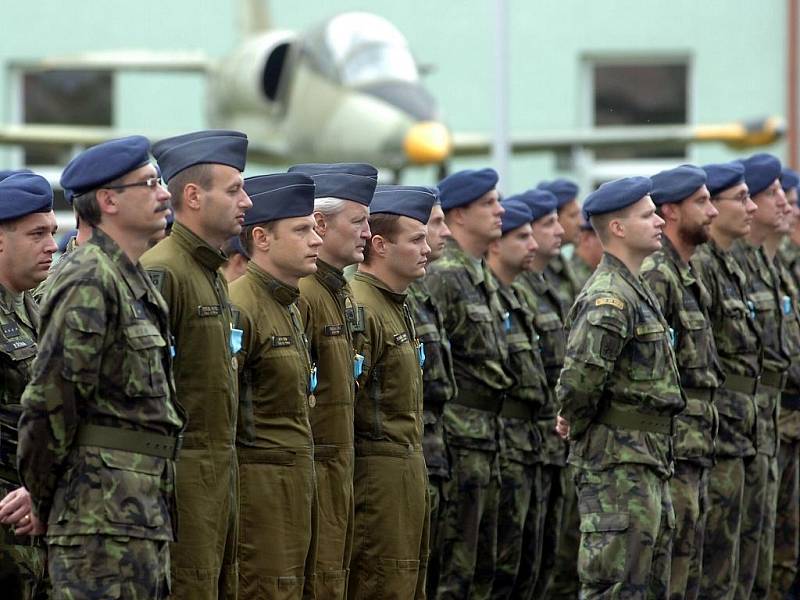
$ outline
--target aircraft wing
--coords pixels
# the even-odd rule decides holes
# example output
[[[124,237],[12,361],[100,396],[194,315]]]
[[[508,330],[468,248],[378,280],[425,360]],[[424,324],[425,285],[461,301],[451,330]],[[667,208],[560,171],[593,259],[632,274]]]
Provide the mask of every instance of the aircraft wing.
[[[62,70],[95,70],[155,72],[190,72],[207,73],[215,64],[204,52],[184,51],[170,51],[130,50],[118,50],[83,53],[67,56],[28,60],[9,61],[9,66],[13,69],[23,69],[28,72],[33,71]]]
[[[785,124],[779,116],[750,121],[713,125],[676,125],[605,127],[584,130],[542,133],[529,135],[511,135],[510,148],[513,153],[522,153],[559,150],[568,150],[574,147],[601,148],[620,146],[660,146],[693,143],[722,142],[737,148],[766,145],[773,143],[781,138],[785,132]],[[452,156],[473,156],[490,154],[493,140],[485,134],[455,132],[453,136]]]

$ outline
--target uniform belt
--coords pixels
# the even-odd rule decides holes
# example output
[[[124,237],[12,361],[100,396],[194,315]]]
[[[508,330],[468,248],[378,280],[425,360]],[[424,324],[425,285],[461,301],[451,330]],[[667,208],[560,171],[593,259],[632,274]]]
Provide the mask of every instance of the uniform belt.
[[[382,455],[384,456],[405,457],[422,453],[422,446],[409,443],[405,444],[387,441],[363,440],[355,440],[355,452],[356,456]]]
[[[690,388],[682,388],[686,396],[691,399],[700,401],[709,402],[709,403],[713,401],[714,393],[715,390],[712,388]]]
[[[78,445],[87,446],[95,446],[108,449],[119,450],[174,460],[176,459],[181,446],[183,435],[181,434],[175,437],[148,432],[88,424],[80,426],[76,438]]]
[[[800,394],[796,393],[790,393],[784,392],[781,397],[781,407],[791,410],[800,410]]]
[[[722,387],[725,389],[749,395],[752,395],[756,393],[759,381],[759,378],[746,376],[735,374],[726,374],[724,383]]]
[[[669,435],[672,433],[673,421],[672,417],[625,410],[610,406],[603,410],[599,413],[595,420],[599,423],[624,429],[634,430]]]
[[[522,419],[534,421],[537,419],[538,413],[537,407],[533,406],[528,402],[508,397],[504,401],[500,413],[500,417]]]
[[[771,388],[775,391],[782,391],[786,385],[787,379],[787,372],[778,372],[765,370],[761,373],[760,380],[760,385]]]
[[[452,399],[453,403],[463,406],[480,410],[497,414],[501,410],[506,398],[506,392],[486,389],[478,390],[466,388],[467,389],[459,389],[458,395]]]

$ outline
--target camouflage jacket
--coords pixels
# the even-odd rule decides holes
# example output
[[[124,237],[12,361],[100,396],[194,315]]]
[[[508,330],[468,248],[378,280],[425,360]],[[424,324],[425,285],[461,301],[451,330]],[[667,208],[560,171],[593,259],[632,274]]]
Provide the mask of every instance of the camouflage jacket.
[[[662,313],[672,330],[674,348],[680,374],[681,383],[687,399],[686,409],[675,419],[675,456],[679,459],[690,460],[707,467],[712,465],[718,418],[713,402],[713,396],[724,377],[717,355],[713,332],[706,308],[710,303],[710,294],[696,278],[691,265],[681,258],[668,237],[664,236],[661,249],[650,255],[642,264],[642,275],[659,302]]]
[[[746,457],[755,454],[755,429],[756,409],[754,393],[738,386],[732,386],[732,380],[740,377],[757,379],[761,369],[761,349],[759,332],[748,305],[745,294],[746,276],[731,253],[721,248],[712,239],[696,250],[690,262],[697,278],[710,295],[710,301],[706,306],[714,335],[719,360],[727,380],[716,390],[714,402],[720,418],[715,455],[723,457]]]
[[[800,246],[796,245],[788,236],[782,240],[778,251],[778,255],[782,263],[787,267],[795,282],[800,283]]]
[[[411,312],[417,335],[422,344],[425,357],[423,368],[423,416],[424,424],[423,447],[429,475],[444,477],[449,476],[449,462],[445,445],[442,418],[443,406],[454,397],[457,392],[450,343],[445,330],[441,312],[431,297],[423,278],[409,285],[406,302]]]
[[[539,338],[539,346],[550,392],[539,414],[539,427],[542,439],[545,464],[565,466],[567,458],[567,444],[555,431],[556,414],[557,410],[555,396],[553,392],[564,364],[566,337],[563,321],[565,316],[564,305],[558,293],[543,273],[525,272],[513,284],[533,315],[535,328]]]
[[[352,298],[352,292],[341,271],[318,259],[316,273],[301,279],[299,283],[300,297],[297,303],[304,325],[309,344],[310,355],[318,370],[318,379],[315,393],[316,405],[310,413],[311,424],[315,446],[319,454],[324,452],[323,446],[333,446],[343,448],[353,448],[353,415],[355,396],[355,381],[354,376],[355,354],[352,334],[353,320],[359,314]]]
[[[595,270],[587,263],[574,251],[570,258],[569,263],[575,278],[578,294]]]
[[[684,409],[685,403],[680,387],[678,371],[670,341],[669,328],[651,291],[642,279],[633,275],[619,259],[607,253],[577,299],[567,319],[569,333],[564,367],[556,391],[561,413],[569,421],[571,430],[570,463],[590,470],[604,470],[620,464],[633,463],[647,465],[663,477],[669,477],[673,471],[670,419]]]
[[[241,448],[271,449],[276,448],[311,449],[313,445],[309,417],[309,408],[315,404],[312,365],[308,351],[308,343],[295,302],[299,296],[298,289],[280,282],[251,260],[244,275],[231,284],[230,296],[234,306],[234,325],[242,331],[242,346],[237,358],[240,376],[237,445]]]
[[[571,306],[582,287],[579,283],[578,279],[573,270],[571,262],[562,254],[551,259],[544,271],[544,275],[547,280],[556,291],[562,303],[567,309]]]
[[[38,285],[32,293],[34,300],[40,304],[43,302],[44,296],[49,289],[54,277],[55,273],[62,267],[64,262],[77,247],[77,239],[74,235],[68,242],[64,251],[52,264],[48,272],[48,277]]]
[[[232,461],[238,400],[236,362],[231,341],[232,317],[226,282],[218,270],[226,260],[224,254],[213,248],[180,223],[176,221],[170,235],[144,254],[141,261],[169,307],[170,328],[176,340],[174,373],[178,395],[189,416],[189,421],[184,441],[184,449],[217,449],[229,454]]]
[[[443,419],[448,445],[491,451],[496,449],[497,429],[497,415],[502,405],[502,393],[510,389],[514,383],[508,364],[508,344],[503,326],[504,313],[498,297],[496,282],[483,261],[468,256],[453,238],[446,243],[443,255],[429,267],[426,282],[432,298],[441,309],[445,329],[450,340],[455,378],[458,386],[458,395],[444,407]],[[471,396],[470,405],[465,405],[467,394]]]
[[[34,360],[32,378],[22,397],[23,410],[19,426],[19,471],[23,482],[31,494],[36,515],[48,523],[47,537],[102,534],[161,540],[173,540],[175,526],[174,460],[132,451],[113,449],[82,443],[80,433],[87,425],[176,437],[184,423],[183,411],[175,400],[166,305],[140,266],[132,263],[115,242],[100,229],[95,229],[92,239],[74,252],[57,275],[42,309],[39,352]]]
[[[547,381],[539,344],[539,337],[533,326],[533,315],[521,297],[520,291],[511,286],[499,284],[498,291],[503,308],[509,313],[507,336],[509,348],[509,364],[517,382],[508,393],[500,413],[500,421],[502,426],[501,449],[508,459],[525,464],[532,464],[543,460],[542,436],[537,424],[538,414],[542,408],[552,403],[551,393]]]
[[[364,329],[354,334],[355,348],[364,358],[363,370],[358,379],[359,385],[356,398],[355,421],[356,455],[360,452],[359,443],[375,441],[389,442],[422,451],[422,411],[423,407],[422,388],[422,348],[417,338],[410,312],[405,304],[405,295],[393,292],[375,276],[358,271],[351,282],[354,297],[364,311]]]
[[[795,441],[800,440],[800,310],[798,306],[800,299],[800,287],[792,274],[788,265],[784,261],[780,254],[773,260],[780,282],[786,339],[792,358],[790,366],[787,372],[787,385],[781,397],[781,407],[778,424],[780,438],[787,441]]]

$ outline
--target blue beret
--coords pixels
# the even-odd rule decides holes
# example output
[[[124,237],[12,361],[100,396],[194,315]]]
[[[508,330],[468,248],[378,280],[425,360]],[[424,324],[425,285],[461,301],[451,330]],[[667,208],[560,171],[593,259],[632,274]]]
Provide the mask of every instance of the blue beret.
[[[596,190],[587,196],[583,205],[583,210],[588,217],[599,215],[621,210],[635,203],[650,193],[652,186],[651,180],[647,177],[638,176],[614,180],[603,184]]]
[[[513,196],[501,203],[505,211],[501,218],[502,222],[501,231],[503,235],[526,224],[529,224],[533,219],[531,211],[527,203],[517,197]]]
[[[800,174],[793,170],[787,167],[784,167],[781,172],[780,179],[781,186],[784,191],[787,191],[791,189],[800,186]]]
[[[118,178],[149,163],[149,156],[150,144],[148,138],[136,135],[108,141],[89,148],[80,153],[71,160],[62,173],[60,183],[64,190],[67,201],[71,202],[72,198],[97,189]]]
[[[183,170],[199,164],[223,164],[243,172],[245,166],[248,141],[246,134],[237,131],[227,130],[203,130],[161,140],[153,145],[153,154],[157,161],[163,177],[167,181]]]
[[[496,171],[490,167],[478,170],[465,170],[454,173],[443,179],[438,185],[442,207],[444,211],[468,205],[496,187],[499,177]]]
[[[575,183],[566,179],[561,178],[551,181],[542,181],[537,185],[537,189],[546,190],[554,194],[557,199],[557,208],[559,209],[571,201],[576,199],[579,189]]]
[[[707,178],[706,184],[711,195],[715,196],[721,192],[729,188],[744,182],[745,167],[740,161],[732,161],[725,163],[706,164],[702,167],[706,174]]]
[[[685,164],[675,168],[662,171],[651,177],[652,184],[651,197],[657,206],[668,203],[679,203],[693,194],[706,183],[707,179],[705,171],[697,166]]]
[[[744,176],[751,196],[755,196],[771,185],[774,181],[780,177],[781,171],[781,164],[779,158],[767,153],[758,153],[741,161],[745,168],[745,172]]]
[[[0,181],[1,181],[12,175],[22,173],[34,173],[29,169],[21,169],[17,170],[0,170]]]
[[[532,189],[517,195],[509,197],[507,201],[512,199],[524,202],[528,207],[532,216],[530,221],[535,221],[552,213],[558,208],[558,201],[556,196],[550,191],[543,189]]]
[[[17,173],[6,178],[0,182],[0,221],[6,221],[16,219],[34,213],[52,211],[53,192],[49,182],[42,176],[32,173]]]
[[[412,218],[424,224],[428,222],[432,208],[437,198],[436,188],[424,186],[380,185],[376,189],[370,209],[370,215],[381,214],[392,214]]]
[[[369,207],[377,184],[377,170],[374,166],[364,163],[336,163],[330,164],[320,163],[297,164],[289,168],[288,173],[298,172],[313,177],[316,187],[316,198],[330,197],[351,200]]]
[[[308,176],[298,173],[279,173],[275,174],[250,177],[244,180],[244,188],[254,205],[245,214],[245,226],[282,219],[312,215],[314,200],[314,181]]]

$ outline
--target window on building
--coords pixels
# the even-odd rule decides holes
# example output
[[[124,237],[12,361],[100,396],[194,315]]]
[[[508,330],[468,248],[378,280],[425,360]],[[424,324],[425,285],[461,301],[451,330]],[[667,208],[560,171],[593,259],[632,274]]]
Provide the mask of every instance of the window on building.
[[[688,122],[689,67],[686,60],[676,59],[661,62],[647,61],[638,62],[634,61],[617,62],[595,61],[592,65],[592,79],[593,125],[598,127],[609,126],[680,125]],[[676,144],[671,146],[665,146],[600,149],[594,154],[597,160],[608,160],[676,158],[686,157],[686,144]]]

